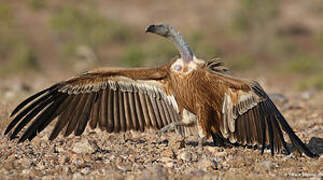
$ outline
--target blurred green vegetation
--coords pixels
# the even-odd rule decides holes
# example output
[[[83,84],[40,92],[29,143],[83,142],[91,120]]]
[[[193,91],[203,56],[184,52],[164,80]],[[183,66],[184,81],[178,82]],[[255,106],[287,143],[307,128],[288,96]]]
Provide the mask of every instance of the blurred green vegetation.
[[[110,64],[130,67],[137,66],[152,66],[167,63],[170,59],[178,54],[175,46],[165,39],[147,36],[143,32],[144,27],[139,28],[126,24],[115,17],[110,16],[100,8],[102,2],[89,0],[61,2],[55,2],[47,0],[27,0],[19,7],[24,8],[26,12],[21,14],[15,13],[17,5],[0,0],[0,55],[1,61],[0,74],[8,74],[20,71],[38,70],[49,62],[47,55],[48,49],[41,47],[41,43],[51,43],[51,47],[57,48],[59,52],[51,51],[52,59],[58,66],[65,67],[79,63],[79,49],[86,49],[85,56],[94,57],[94,63],[98,66]],[[284,11],[282,1],[276,0],[237,0],[232,11],[228,12],[230,19],[226,21],[227,25],[218,26],[216,21],[210,20],[209,28],[197,27],[193,29],[179,29],[182,31],[197,57],[207,60],[218,56],[234,71],[250,72],[251,67],[253,72],[264,70],[267,66],[278,75],[289,74],[305,78],[299,84],[300,88],[322,87],[323,50],[323,31],[316,27],[308,27],[305,23],[298,26],[283,24],[281,18]],[[323,16],[322,9],[320,2],[315,6],[311,4],[303,8],[314,9],[312,16]],[[34,40],[35,36],[31,36],[32,27],[37,29],[39,25],[48,32],[35,37],[39,40]],[[30,15],[29,31],[24,31],[24,26],[28,25],[28,18],[21,18]],[[299,27],[303,28],[305,33],[296,34]],[[42,17],[35,25],[32,18]],[[107,7],[107,11],[112,10]]]
[[[134,67],[138,67],[143,66],[143,65],[145,62],[145,55],[140,47],[136,46],[131,46],[127,48],[123,54],[120,59],[123,66]]]
[[[192,48],[196,55],[198,55],[200,58],[208,60],[209,59],[222,56],[222,55],[221,51],[217,48],[215,44],[206,37],[205,33],[201,31],[194,31],[190,34],[189,34],[187,38],[188,38],[189,44],[191,44]]]
[[[256,61],[252,56],[244,55],[240,55],[236,56],[230,57],[230,63],[226,63],[229,64],[226,66],[230,66],[231,69],[235,70],[246,71],[251,69],[255,66],[256,62]]]
[[[58,40],[64,45],[64,53],[69,56],[75,56],[77,46],[88,46],[96,52],[97,52],[99,48],[105,45],[113,43],[116,44],[124,44],[132,40],[132,32],[127,30],[125,26],[117,22],[107,18],[103,16],[98,12],[96,8],[89,8],[83,9],[73,6],[65,6],[56,10],[56,11],[51,20],[52,26],[57,35]]]
[[[299,55],[294,57],[296,58],[290,61],[289,61],[284,69],[287,69],[287,72],[296,74],[299,77],[305,77],[305,80],[304,78],[300,78],[300,80],[297,85],[297,87],[301,90],[309,89],[313,88],[321,90],[323,89],[323,66],[322,59],[323,58],[312,55]]]
[[[291,60],[288,64],[286,69],[291,72],[295,73],[310,74],[318,73],[323,70],[321,69],[323,68],[320,62],[321,61],[319,58],[312,55],[298,55],[300,56],[296,56],[295,59]]]
[[[47,6],[48,2],[48,0],[27,0],[27,2],[29,6],[32,10],[37,11],[43,9]]]
[[[260,1],[256,0],[240,0],[238,1],[239,5],[235,13],[233,14],[235,14],[232,25],[233,25],[233,29],[239,33],[243,33],[261,30],[261,29],[265,29],[269,24],[270,26],[272,21],[279,17],[280,11],[279,7],[281,1],[277,0],[264,0]]]
[[[156,41],[156,39],[150,39],[147,41],[142,43],[144,44],[140,45],[143,47],[147,59],[153,59],[157,62],[163,63],[167,63],[169,60],[177,55],[178,55],[178,51],[176,49],[174,45],[170,44],[168,40],[162,39]]]
[[[321,73],[307,77],[304,81],[304,79],[299,82],[298,87],[300,90],[313,89],[313,88],[319,90],[323,90],[323,74],[321,71]]]
[[[33,49],[25,38],[26,34],[20,31],[14,17],[12,7],[4,2],[0,2],[0,56],[2,64],[0,67],[0,75],[4,75],[10,72],[19,72],[27,70],[39,70],[39,65],[37,61],[37,56]]]

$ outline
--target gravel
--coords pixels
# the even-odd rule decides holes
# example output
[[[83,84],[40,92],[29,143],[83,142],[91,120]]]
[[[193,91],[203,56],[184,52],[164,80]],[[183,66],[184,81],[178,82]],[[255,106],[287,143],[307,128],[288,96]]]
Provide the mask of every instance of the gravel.
[[[304,156],[300,156],[295,152],[288,156],[279,153],[272,157],[269,150],[262,155],[259,150],[242,147],[214,147],[210,138],[201,151],[197,146],[198,138],[194,136],[189,136],[184,139],[173,131],[159,136],[152,129],[143,133],[137,132],[129,132],[122,134],[109,134],[98,129],[94,130],[87,128],[84,134],[80,137],[70,136],[66,138],[60,136],[51,142],[47,140],[54,122],[42,132],[31,142],[17,143],[17,140],[11,141],[2,134],[8,122],[9,109],[1,108],[0,113],[1,123],[0,132],[0,179],[216,179],[220,178],[227,179],[236,179],[241,177],[266,179],[284,179],[288,177],[303,177],[321,178],[323,173],[323,158],[312,159]],[[282,112],[301,139],[308,143],[310,148],[319,153],[323,154],[323,110],[315,103],[319,102],[316,98],[305,102],[292,98],[290,103],[300,105],[301,109],[288,109]],[[2,103],[2,107],[8,107],[8,104]]]

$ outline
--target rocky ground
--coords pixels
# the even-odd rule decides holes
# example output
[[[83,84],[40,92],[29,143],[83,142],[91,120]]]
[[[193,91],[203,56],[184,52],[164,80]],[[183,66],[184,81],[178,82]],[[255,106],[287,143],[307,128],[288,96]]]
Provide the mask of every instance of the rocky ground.
[[[96,130],[87,129],[85,133],[80,137],[71,136],[67,138],[59,137],[52,142],[47,140],[52,127],[47,128],[32,141],[19,144],[14,141],[10,141],[2,134],[8,122],[9,113],[17,102],[9,103],[1,102],[0,115],[1,124],[0,131],[0,179],[83,179],[206,179],[242,179],[283,179],[297,177],[319,179],[323,178],[323,158],[311,159],[295,152],[288,156],[281,154],[271,156],[268,150],[262,156],[259,150],[250,149],[242,147],[215,147],[210,139],[205,144],[202,151],[197,146],[197,137],[190,136],[183,139],[173,131],[159,136],[152,130],[144,133],[130,132],[123,134],[110,134]],[[303,93],[287,93],[287,99],[283,100],[275,95],[273,96],[283,113],[299,136],[311,149],[319,154],[323,154],[323,110],[322,106],[323,92],[307,92]]]

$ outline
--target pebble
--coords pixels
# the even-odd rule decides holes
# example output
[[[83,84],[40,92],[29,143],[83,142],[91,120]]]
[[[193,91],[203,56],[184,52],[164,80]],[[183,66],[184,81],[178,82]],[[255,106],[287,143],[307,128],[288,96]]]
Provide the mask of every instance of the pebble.
[[[78,180],[81,179],[85,179],[83,175],[81,173],[77,172],[73,174],[72,179]]]
[[[171,159],[175,158],[176,155],[172,150],[168,149],[166,150],[164,150],[161,154],[162,157],[173,158]]]
[[[78,142],[74,143],[73,149],[72,150],[77,153],[91,153],[95,150],[92,149],[92,147],[84,137],[84,140],[82,140]]]
[[[90,168],[88,167],[86,167],[82,169],[81,172],[82,174],[87,175],[90,173]]]
[[[29,167],[31,163],[30,160],[26,159],[27,158],[23,158],[17,161],[24,167]]]
[[[168,173],[166,169],[161,166],[153,166],[155,167],[151,167],[143,171],[140,176],[136,178],[139,180],[145,180],[149,179],[160,180],[168,180]]]
[[[175,164],[173,163],[175,162],[168,162],[164,165],[169,168],[173,168]]]
[[[189,151],[185,151],[179,154],[179,158],[184,161],[188,162],[192,161],[192,153],[188,152]]]
[[[68,175],[72,173],[72,169],[68,166],[62,166],[62,171],[66,174]]]
[[[166,157],[162,157],[158,160],[165,163],[167,163],[173,161],[173,159]]]
[[[310,99],[315,95],[316,91],[317,90],[313,88],[311,89],[310,89],[306,91],[305,91],[302,93],[301,93],[300,97],[305,100],[309,100]]]
[[[206,171],[210,170],[210,168],[213,169],[217,168],[213,166],[215,165],[214,164],[211,160],[207,159],[203,159],[199,161],[198,164],[199,169]]]
[[[22,172],[23,175],[28,175],[28,177],[31,173],[31,170],[29,169],[24,169]]]
[[[272,168],[273,167],[273,163],[270,161],[262,161],[260,164],[265,167],[268,168]]]

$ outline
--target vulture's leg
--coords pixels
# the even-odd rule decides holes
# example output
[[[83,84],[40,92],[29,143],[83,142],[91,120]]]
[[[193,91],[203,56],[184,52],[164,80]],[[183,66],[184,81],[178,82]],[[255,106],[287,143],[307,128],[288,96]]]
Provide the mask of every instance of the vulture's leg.
[[[210,125],[210,120],[212,115],[209,107],[205,106],[207,107],[200,106],[202,107],[199,107],[197,115],[197,126],[199,138],[200,138],[199,141],[198,147],[201,152],[203,149],[203,143],[207,138],[209,134],[207,133],[211,131],[208,131],[208,130],[211,126]]]
[[[199,151],[203,151],[203,144],[207,138],[205,135],[204,137],[200,137],[198,143],[198,149]]]
[[[179,122],[172,122],[172,123],[167,125],[158,131],[158,134],[161,135],[162,133],[166,133],[166,132],[174,130],[179,126],[188,126],[192,124],[186,124],[188,123],[181,121],[177,121]]]
[[[197,116],[190,112],[185,109],[184,108],[181,114],[181,121],[173,122],[167,125],[158,131],[158,133],[159,135],[166,132],[173,130],[180,126],[191,126],[195,124],[196,124],[197,120]]]

